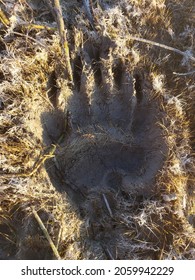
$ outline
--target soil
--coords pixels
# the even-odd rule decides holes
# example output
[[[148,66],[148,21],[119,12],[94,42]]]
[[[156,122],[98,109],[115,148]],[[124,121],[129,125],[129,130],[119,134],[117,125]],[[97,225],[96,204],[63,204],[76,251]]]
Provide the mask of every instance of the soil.
[[[126,0],[116,1],[61,1],[62,13],[65,24],[69,57],[73,80],[68,76],[68,65],[63,52],[55,14],[50,1],[28,0],[30,1],[1,1],[0,6],[10,21],[7,25],[0,16],[1,49],[0,76],[1,87],[0,108],[0,161],[2,165],[0,172],[0,259],[57,259],[32,210],[36,211],[54,243],[61,259],[194,259],[195,240],[194,235],[194,180],[195,176],[194,159],[194,117],[195,107],[193,74],[186,73],[193,71],[193,63],[187,57],[155,45],[131,39],[131,36],[143,38],[181,50],[193,56],[194,52],[194,14],[193,1],[130,1]],[[178,18],[182,20],[178,26]]]
[[[157,120],[161,119],[163,115],[160,111],[160,106],[156,100],[151,101],[151,86],[146,85],[147,76],[142,79],[140,74],[134,74],[127,65],[120,61],[116,64],[112,54],[114,46],[114,42],[102,38],[100,44],[95,46],[89,41],[80,51],[80,55],[76,58],[74,66],[74,83],[76,86],[68,100],[67,110],[69,114],[69,130],[65,135],[65,142],[57,153],[55,160],[56,168],[59,170],[63,180],[70,182],[86,195],[92,191],[101,194],[106,188],[115,193],[121,191],[134,194],[150,195],[155,191],[152,186],[154,185],[155,177],[162,168],[163,163],[167,156],[167,149],[162,130],[157,124]],[[61,184],[60,191],[67,188]],[[48,126],[48,131],[50,127],[53,131],[53,126]],[[48,172],[51,178],[53,173]]]

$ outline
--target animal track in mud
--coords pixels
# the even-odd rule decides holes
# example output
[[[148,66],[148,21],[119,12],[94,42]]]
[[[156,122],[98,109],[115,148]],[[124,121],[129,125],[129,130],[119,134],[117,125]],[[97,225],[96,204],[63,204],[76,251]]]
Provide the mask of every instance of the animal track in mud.
[[[151,193],[155,180],[155,176],[162,167],[166,152],[166,145],[163,139],[162,132],[156,123],[159,116],[159,107],[157,101],[151,100],[150,93],[150,88],[146,86],[142,75],[138,72],[131,73],[130,69],[121,58],[113,58],[112,53],[115,46],[112,42],[105,38],[102,38],[101,46],[96,46],[90,42],[85,43],[80,54],[74,59],[74,68],[73,72],[75,88],[69,98],[66,110],[69,112],[69,124],[70,130],[66,135],[64,143],[56,155],[55,163],[57,167],[57,171],[63,182],[67,182],[86,195],[92,192],[102,193],[106,191],[117,192],[123,191],[123,192],[136,194]],[[69,187],[59,184],[60,191],[67,190]]]

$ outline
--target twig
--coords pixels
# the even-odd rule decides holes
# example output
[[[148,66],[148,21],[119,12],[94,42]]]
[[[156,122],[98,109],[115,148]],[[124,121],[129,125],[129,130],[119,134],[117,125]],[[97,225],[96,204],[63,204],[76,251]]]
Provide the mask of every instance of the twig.
[[[58,249],[60,241],[62,234],[62,227],[59,228],[58,236],[56,242],[56,248]]]
[[[24,23],[18,26],[21,26],[21,28],[30,29],[34,29],[43,30],[45,29],[51,31],[51,30],[54,31],[57,29],[55,27],[51,27],[46,25],[35,24],[29,23]]]
[[[38,214],[34,208],[32,208],[32,212],[34,215],[34,216],[38,223],[46,238],[47,239],[54,254],[57,259],[60,260],[61,258],[56,247],[53,242],[46,228],[43,223]]]
[[[68,76],[71,82],[73,82],[73,77],[71,65],[70,60],[70,56],[68,42],[66,37],[67,31],[65,28],[64,19],[63,21],[62,11],[59,0],[53,0],[54,4],[54,10],[56,15],[56,19],[60,36],[62,51],[62,52],[64,56],[65,63],[67,68]]]
[[[172,51],[181,55],[195,62],[195,58],[189,54],[188,54],[185,52],[179,50],[175,48],[168,46],[164,44],[159,43],[149,40],[143,38],[135,37],[131,35],[128,36],[130,40],[133,40],[145,43],[156,46],[162,48]]]
[[[47,48],[48,47],[37,40],[32,37],[28,35],[13,31],[12,33],[19,36],[23,37],[27,37],[26,38],[31,40],[35,42],[39,45],[43,47],[43,48]]]
[[[102,194],[105,204],[111,217],[113,217],[113,214],[108,202],[108,201],[105,194]]]
[[[9,19],[7,17],[1,8],[0,9],[0,21],[1,21],[3,25],[7,27],[10,23]]]
[[[190,72],[185,73],[181,73],[173,72],[174,75],[183,76],[191,75],[195,74],[195,70]]]

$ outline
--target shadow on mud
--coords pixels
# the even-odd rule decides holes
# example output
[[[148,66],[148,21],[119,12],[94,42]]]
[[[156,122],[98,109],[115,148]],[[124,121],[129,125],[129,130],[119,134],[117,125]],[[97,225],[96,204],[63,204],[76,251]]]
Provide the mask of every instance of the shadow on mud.
[[[68,101],[66,110],[70,115],[67,121],[64,110],[58,109],[56,99],[55,80],[53,89],[49,93],[48,97],[53,105],[53,110],[42,114],[43,140],[46,145],[56,144],[55,157],[46,161],[45,166],[51,182],[60,193],[67,193],[70,203],[83,221],[88,223],[85,237],[89,244],[90,258],[95,258],[97,254],[102,258],[116,258],[118,237],[124,233],[120,226],[116,227],[116,217],[122,210],[118,208],[122,201],[129,202],[133,196],[133,201],[151,197],[155,191],[152,186],[155,185],[155,176],[162,167],[167,152],[166,145],[163,139],[161,130],[156,124],[156,116],[160,115],[157,102],[150,99],[150,89],[144,86],[143,76],[137,71],[128,72],[126,65],[118,58],[112,57],[112,51],[116,45],[108,39],[102,37],[101,49],[89,42],[85,44],[79,55],[74,61],[73,72],[75,86]]]

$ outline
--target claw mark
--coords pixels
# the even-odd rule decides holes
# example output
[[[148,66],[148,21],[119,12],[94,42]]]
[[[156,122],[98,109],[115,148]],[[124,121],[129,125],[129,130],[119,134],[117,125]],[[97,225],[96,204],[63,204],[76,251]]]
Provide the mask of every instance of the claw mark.
[[[114,78],[115,85],[117,88],[119,90],[121,86],[122,79],[123,69],[122,63],[123,62],[119,61],[114,65],[113,64],[112,70]]]
[[[102,83],[102,79],[100,66],[100,62],[95,62],[93,65],[94,76],[95,82],[98,88]]]
[[[90,4],[90,0],[84,0],[82,1],[86,12],[86,14],[90,23],[92,26],[93,27],[94,27],[94,23],[93,14],[92,7],[90,7],[91,3]]]
[[[135,91],[138,104],[139,103],[141,102],[143,97],[142,84],[143,83],[142,80],[141,75],[137,73],[134,75],[135,83],[134,82]]]
[[[55,108],[58,106],[58,92],[57,94],[58,90],[56,89],[58,89],[56,81],[56,75],[55,71],[53,71],[50,76],[49,79],[47,87],[48,87],[48,91],[47,92],[48,98],[52,106]]]
[[[75,86],[78,90],[78,91],[80,90],[81,82],[82,69],[83,67],[81,57],[79,55],[75,58],[74,65],[73,78]]]

